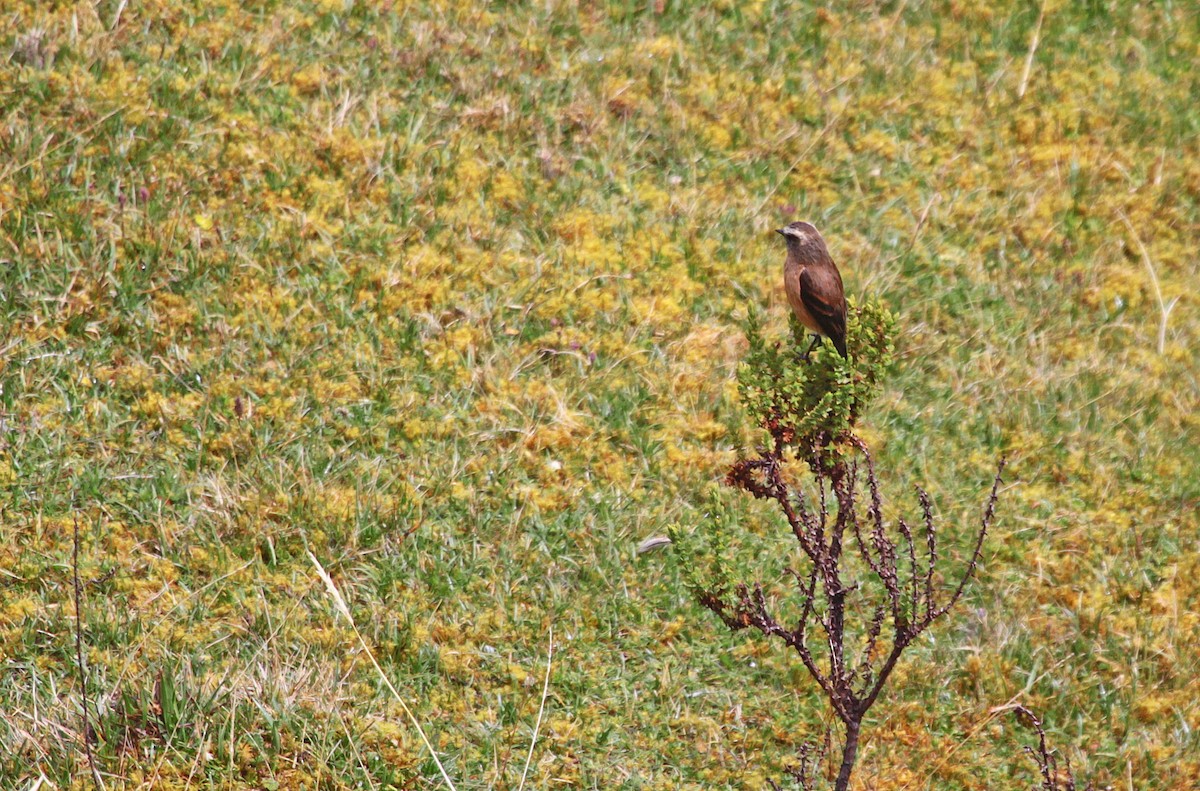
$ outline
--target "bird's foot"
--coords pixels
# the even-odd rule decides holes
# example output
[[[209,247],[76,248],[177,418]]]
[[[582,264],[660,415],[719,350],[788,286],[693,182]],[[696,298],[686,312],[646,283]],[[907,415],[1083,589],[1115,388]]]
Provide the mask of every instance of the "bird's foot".
[[[814,334],[812,337],[812,341],[802,357],[803,362],[808,363],[811,354],[817,346],[821,344],[822,340],[822,336]]]

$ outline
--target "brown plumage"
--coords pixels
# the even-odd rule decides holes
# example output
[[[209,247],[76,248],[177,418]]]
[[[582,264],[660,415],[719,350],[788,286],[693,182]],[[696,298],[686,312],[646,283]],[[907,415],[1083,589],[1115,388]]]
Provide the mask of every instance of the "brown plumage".
[[[784,285],[789,304],[800,322],[816,336],[805,357],[825,337],[829,337],[841,357],[847,358],[846,335],[847,306],[841,276],[829,253],[823,238],[814,226],[806,222],[794,222],[776,231],[784,236],[787,244],[787,256],[784,269]]]

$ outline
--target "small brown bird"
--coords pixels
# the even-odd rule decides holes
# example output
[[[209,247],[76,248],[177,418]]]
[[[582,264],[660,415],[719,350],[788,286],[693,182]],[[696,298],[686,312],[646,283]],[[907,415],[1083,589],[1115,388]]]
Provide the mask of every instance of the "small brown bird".
[[[805,222],[794,222],[776,231],[786,237],[787,255],[784,270],[784,285],[789,304],[802,325],[814,334],[814,339],[804,356],[805,360],[823,338],[828,336],[843,359],[847,358],[846,334],[847,306],[841,276],[829,253],[823,238],[812,224]]]

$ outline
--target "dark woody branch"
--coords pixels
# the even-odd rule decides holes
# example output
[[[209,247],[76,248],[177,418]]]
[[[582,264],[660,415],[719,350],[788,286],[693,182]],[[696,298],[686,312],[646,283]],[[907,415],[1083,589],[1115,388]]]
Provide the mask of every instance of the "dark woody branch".
[[[773,448],[760,450],[757,458],[740,460],[730,470],[725,481],[757,498],[776,502],[810,567],[804,572],[787,569],[799,592],[800,611],[795,627],[785,628],[769,610],[762,585],[738,585],[731,591],[709,590],[699,593],[698,602],[715,613],[732,630],[752,628],[793,648],[849,733],[838,778],[848,780],[863,719],[880,695],[904,650],[958,601],[978,566],[984,539],[993,520],[1004,463],[1000,463],[967,562],[954,590],[942,597],[935,579],[939,560],[938,536],[931,497],[918,487],[921,539],[903,518],[890,527],[884,518],[879,484],[870,450],[854,435],[845,435],[837,448],[829,437],[818,438],[801,451],[815,490],[807,496],[784,475],[785,436],[774,431]],[[846,553],[849,548],[862,563],[857,578]],[[858,604],[872,591],[876,602],[866,605],[866,618]],[[813,625],[823,632],[814,643]]]

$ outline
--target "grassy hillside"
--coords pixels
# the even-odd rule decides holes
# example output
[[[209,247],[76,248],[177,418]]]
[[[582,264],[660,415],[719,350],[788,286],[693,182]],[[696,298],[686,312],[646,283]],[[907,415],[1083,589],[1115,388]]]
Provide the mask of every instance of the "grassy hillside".
[[[517,789],[540,703],[549,629],[556,651],[528,788],[762,789],[824,725],[822,701],[791,655],[725,628],[688,600],[670,554],[635,555],[640,539],[697,520],[707,490],[755,434],[745,425],[733,382],[748,305],[768,311],[768,333],[786,334],[779,225],[806,218],[824,231],[852,296],[874,295],[899,314],[898,366],[865,422],[892,503],[914,509],[913,482],[931,489],[952,555],[961,553],[999,454],[1012,458],[994,532],[965,605],[909,652],[865,733],[857,787],[895,789],[1027,788],[1029,732],[991,709],[1017,699],[1039,712],[1080,773],[1117,788],[1193,788],[1200,780],[1200,103],[1200,20],[1192,3],[927,1],[809,5],[770,2],[493,5],[389,2],[103,2],[9,3],[0,13],[0,787],[88,787],[74,640],[71,539],[77,518],[96,761],[110,788],[436,788],[439,773],[336,611],[304,550],[312,550],[345,594],[366,642],[429,732],[459,789]],[[775,569],[788,546],[775,513],[724,489],[741,522],[740,550]]]

